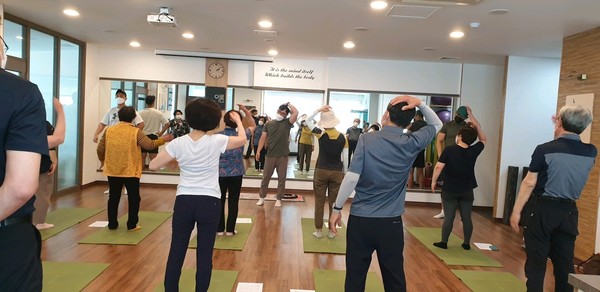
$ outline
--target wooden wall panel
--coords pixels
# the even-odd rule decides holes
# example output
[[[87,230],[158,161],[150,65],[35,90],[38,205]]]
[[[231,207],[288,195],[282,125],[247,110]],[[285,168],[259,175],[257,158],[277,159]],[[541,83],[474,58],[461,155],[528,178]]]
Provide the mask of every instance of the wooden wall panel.
[[[566,96],[571,95],[589,93],[594,93],[595,97],[594,108],[594,118],[592,126],[591,141],[596,147],[600,148],[600,35],[600,28],[591,30],[564,38],[558,101],[558,109],[565,104]],[[580,199],[577,204],[579,209],[579,233],[575,248],[575,256],[579,259],[585,259],[594,253],[595,247],[598,206],[598,201],[600,173],[600,161],[597,160]],[[577,77],[586,73],[588,80],[579,80]]]

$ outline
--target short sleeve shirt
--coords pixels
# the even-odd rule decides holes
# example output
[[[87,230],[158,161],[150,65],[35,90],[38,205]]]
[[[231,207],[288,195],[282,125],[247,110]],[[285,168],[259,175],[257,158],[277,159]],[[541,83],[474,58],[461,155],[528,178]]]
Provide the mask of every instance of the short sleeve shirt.
[[[47,139],[46,116],[44,101],[42,96],[37,86],[14,75],[0,68],[0,105],[0,146],[0,184],[4,183],[7,162],[6,151],[21,151],[38,153],[44,156],[49,156]],[[33,205],[35,199],[33,196],[29,201],[9,217],[18,217],[31,214],[34,210]]]
[[[166,152],[179,163],[180,171],[180,181],[178,185],[176,195],[200,195],[213,197],[217,198],[221,198],[219,183],[219,161],[220,155],[226,151],[229,137],[219,134],[212,135],[204,135],[199,140],[195,141],[188,135],[177,138],[170,142],[166,147]]]
[[[263,130],[264,133],[267,133],[267,152],[266,157],[273,158],[277,158],[284,157],[289,155],[289,136],[292,125],[289,120],[289,118],[286,118],[280,121],[272,120],[266,123]]]
[[[351,141],[358,141],[360,134],[362,134],[362,129],[357,127],[358,128],[351,127],[349,128],[348,128],[346,132],[347,136],[347,139]]]
[[[101,122],[104,125],[108,126],[112,126],[117,124],[120,122],[118,116],[119,107],[114,107],[110,109],[109,109]],[[136,112],[136,116],[133,121],[132,124],[137,125],[143,122],[143,120],[137,111]]]
[[[444,171],[444,183],[442,189],[444,191],[452,193],[460,193],[469,191],[475,189],[477,185],[474,169],[477,157],[480,155],[484,148],[484,144],[482,142],[478,142],[467,148],[463,148],[457,145],[445,147],[438,161],[445,164]]]
[[[154,134],[159,134],[165,124],[169,122],[169,121],[162,112],[154,108],[147,108],[139,112],[139,116],[141,117],[144,122],[144,127],[143,131],[145,135]]]
[[[466,124],[464,121],[460,123],[457,123],[457,122],[453,120],[444,124],[441,129],[440,132],[445,134],[444,143],[444,148],[451,146],[456,145],[456,143],[455,139],[460,129],[464,127]]]

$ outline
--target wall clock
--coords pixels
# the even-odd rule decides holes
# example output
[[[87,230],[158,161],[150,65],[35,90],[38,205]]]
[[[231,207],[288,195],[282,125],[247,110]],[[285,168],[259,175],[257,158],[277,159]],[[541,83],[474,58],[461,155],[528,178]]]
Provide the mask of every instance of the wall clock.
[[[209,76],[215,79],[218,79],[224,76],[225,72],[225,70],[224,66],[220,63],[211,63],[208,68],[208,72]]]

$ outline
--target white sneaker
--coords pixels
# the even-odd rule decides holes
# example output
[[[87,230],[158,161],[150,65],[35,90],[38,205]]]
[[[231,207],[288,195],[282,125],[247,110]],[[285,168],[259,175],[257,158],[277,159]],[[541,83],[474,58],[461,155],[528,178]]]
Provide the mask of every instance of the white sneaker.
[[[109,194],[109,190],[105,190],[107,191],[104,191],[104,194]]]
[[[433,217],[433,218],[438,219],[443,219],[445,216],[443,209],[440,213],[434,216]]]
[[[38,223],[40,224],[36,224],[36,228],[39,230],[48,229],[54,227],[54,225],[53,224],[45,223]]]
[[[335,238],[336,235],[332,232],[330,230],[328,233],[328,238],[331,239]]]
[[[323,237],[322,233],[323,232],[318,230],[314,232],[311,234],[317,238],[321,238]]]
[[[276,200],[275,207],[281,207],[282,203],[281,204],[281,200]]]
[[[256,205],[260,206],[264,205],[264,198],[259,198],[258,203],[257,201]]]

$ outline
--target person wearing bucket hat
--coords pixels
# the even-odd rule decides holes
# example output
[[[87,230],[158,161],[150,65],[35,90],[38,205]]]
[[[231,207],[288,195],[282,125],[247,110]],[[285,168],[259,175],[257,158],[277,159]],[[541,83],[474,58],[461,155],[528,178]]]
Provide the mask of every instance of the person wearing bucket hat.
[[[262,206],[267,193],[269,183],[275,169],[277,170],[278,180],[276,207],[280,207],[284,192],[287,173],[287,169],[289,150],[289,143],[290,131],[293,125],[296,121],[298,117],[298,111],[293,105],[288,102],[279,106],[275,118],[265,124],[259,143],[258,148],[255,154],[256,160],[260,160],[261,156],[261,150],[266,147],[267,149],[263,177],[259,193],[259,199],[256,205]]]
[[[460,106],[457,110],[453,120],[444,124],[442,128],[439,132],[436,139],[436,150],[438,158],[439,158],[444,149],[447,147],[456,145],[456,137],[460,129],[462,129],[466,124],[465,120],[468,118],[467,108],[464,106]],[[442,206],[441,212],[433,217],[436,219],[443,219],[445,215]],[[442,173],[439,178],[443,180],[444,174]]]
[[[337,197],[341,183],[348,166],[348,142],[345,136],[334,128],[341,122],[336,116],[329,105],[324,105],[313,113],[307,120],[306,124],[317,137],[319,145],[319,152],[313,182],[313,186],[315,194],[315,225],[316,231],[311,234],[318,238],[322,238],[323,219],[325,202],[328,196],[328,214],[332,215],[332,206]],[[314,117],[320,113],[320,119],[316,128],[313,122]],[[329,232],[327,237],[331,238],[335,237],[334,232]]]
[[[351,205],[347,228],[345,291],[364,291],[367,273],[373,253],[376,249],[381,270],[386,272],[382,274],[385,291],[406,291],[406,283],[403,263],[404,235],[402,219],[405,209],[406,188],[409,170],[418,153],[429,145],[443,124],[434,111],[418,98],[410,96],[398,96],[390,102],[381,120],[383,126],[382,130],[361,135],[349,169],[343,180],[329,220],[329,232],[338,233],[336,227],[341,225],[341,210],[352,191],[356,193]],[[416,106],[422,111],[429,124],[417,131],[404,133],[405,129],[414,118]]]

